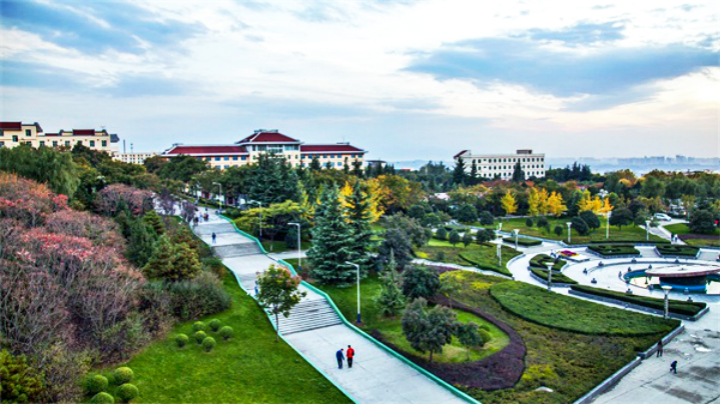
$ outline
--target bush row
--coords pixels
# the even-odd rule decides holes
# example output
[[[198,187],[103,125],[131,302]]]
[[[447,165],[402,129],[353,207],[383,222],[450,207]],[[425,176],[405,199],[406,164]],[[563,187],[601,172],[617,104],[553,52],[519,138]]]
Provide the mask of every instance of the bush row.
[[[664,310],[664,300],[662,299],[640,296],[630,295],[622,292],[618,292],[590,287],[582,285],[574,285],[570,288],[579,292],[591,294],[602,297],[605,297],[654,309]],[[681,315],[694,316],[704,309],[707,305],[703,302],[686,302],[670,300],[669,305],[670,312]]]
[[[640,253],[635,247],[631,245],[611,244],[605,245],[594,245],[588,246],[589,250],[594,252],[603,256],[613,256],[626,255],[633,256],[640,255]]]
[[[542,244],[542,241],[538,240],[530,239],[528,238],[518,237],[518,241],[517,244],[521,246],[528,247],[537,246]],[[515,238],[513,237],[505,237],[504,236],[503,241],[510,244],[515,244]]]
[[[553,263],[552,270],[558,272],[568,263],[564,260],[560,259],[555,263],[555,259],[545,254],[539,254],[530,259],[530,267],[534,268],[538,268],[546,270],[549,263]]]
[[[697,247],[681,245],[657,245],[656,248],[657,252],[661,255],[685,256],[690,257],[696,257],[699,250],[699,248]]]
[[[572,279],[561,273],[552,273],[552,283],[560,283],[574,285],[578,283]],[[534,274],[544,280],[547,280],[548,276],[548,273],[547,269],[536,268],[534,267],[529,267],[529,270]]]

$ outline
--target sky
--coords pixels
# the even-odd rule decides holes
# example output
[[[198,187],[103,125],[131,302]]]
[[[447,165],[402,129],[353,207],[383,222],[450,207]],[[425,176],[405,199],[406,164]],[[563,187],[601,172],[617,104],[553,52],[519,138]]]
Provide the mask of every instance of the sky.
[[[619,157],[661,155],[720,156],[720,4],[716,1],[594,1],[320,0],[286,1],[234,0],[181,1],[171,0],[83,1],[79,0],[0,0],[0,118],[7,121],[39,122],[46,132],[75,128],[105,128],[134,146],[134,151],[161,151],[175,144],[231,144],[260,128],[273,129],[308,143],[350,142],[369,151],[369,159],[450,161],[453,155],[466,148],[475,153],[506,153],[528,148],[551,157]]]

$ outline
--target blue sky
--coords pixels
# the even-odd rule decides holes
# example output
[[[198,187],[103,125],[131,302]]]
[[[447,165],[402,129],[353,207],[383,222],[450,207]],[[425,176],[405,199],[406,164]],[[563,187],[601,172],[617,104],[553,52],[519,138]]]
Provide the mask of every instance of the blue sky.
[[[0,82],[3,120],[39,121],[46,130],[103,126],[135,146],[135,150],[162,150],[174,143],[230,143],[258,128],[274,128],[309,142],[350,141],[369,150],[372,157],[393,160],[448,160],[461,149],[493,153],[529,148],[557,157],[659,155],[683,154],[710,157],[720,155],[717,112],[720,90],[720,12],[712,1],[686,3],[673,1],[576,3],[511,1],[498,3],[446,0],[390,1],[381,0],[280,2],[217,0],[211,2],[173,1],[92,1],[0,0]]]

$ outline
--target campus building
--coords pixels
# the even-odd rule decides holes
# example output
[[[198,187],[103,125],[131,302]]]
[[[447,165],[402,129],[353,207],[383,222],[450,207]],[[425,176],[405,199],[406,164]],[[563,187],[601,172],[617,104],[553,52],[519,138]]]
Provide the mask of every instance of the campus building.
[[[323,168],[342,169],[346,164],[351,168],[356,160],[362,164],[366,151],[347,143],[325,144],[305,144],[301,141],[282,134],[276,129],[258,129],[251,135],[231,145],[188,145],[176,144],[161,154],[162,157],[169,158],[185,155],[194,157],[207,163],[214,168],[224,169],[234,166],[240,166],[256,162],[261,154],[270,153],[286,159],[293,167],[308,167],[313,159],[317,159]]]
[[[113,157],[114,160],[123,161],[121,162],[133,164],[138,164],[142,165],[146,159],[159,155],[157,152],[134,152],[132,153],[116,153]]]
[[[0,122],[0,147],[6,147],[11,148],[24,144],[35,148],[43,146],[50,147],[66,147],[70,148],[78,144],[83,145],[94,150],[103,151],[113,154],[116,150],[114,144],[119,141],[118,135],[109,133],[104,129],[100,130],[90,129],[75,129],[67,131],[61,130],[56,133],[43,133],[43,130],[37,122],[30,124],[26,124],[19,122]]]
[[[519,162],[526,178],[532,177],[543,178],[545,175],[545,154],[534,154],[532,150],[528,149],[516,150],[516,154],[474,154],[469,150],[464,150],[453,157],[455,161],[462,159],[468,172],[470,171],[473,163],[477,166],[477,172],[479,176],[492,179],[499,178],[504,180],[511,179],[515,165]]]

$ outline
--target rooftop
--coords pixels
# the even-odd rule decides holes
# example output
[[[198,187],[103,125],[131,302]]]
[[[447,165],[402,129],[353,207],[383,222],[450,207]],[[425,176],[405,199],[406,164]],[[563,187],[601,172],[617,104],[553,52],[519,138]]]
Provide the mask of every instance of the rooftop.
[[[349,144],[317,144],[313,145],[301,145],[300,148],[301,153],[313,153],[336,152],[346,152],[365,153],[364,150]]]
[[[298,140],[290,137],[280,133],[277,129],[259,129],[255,130],[253,134],[243,139],[235,144],[258,143],[302,143]]]

